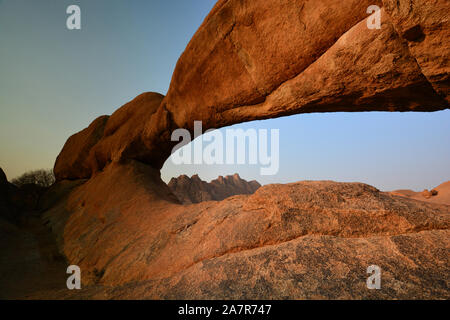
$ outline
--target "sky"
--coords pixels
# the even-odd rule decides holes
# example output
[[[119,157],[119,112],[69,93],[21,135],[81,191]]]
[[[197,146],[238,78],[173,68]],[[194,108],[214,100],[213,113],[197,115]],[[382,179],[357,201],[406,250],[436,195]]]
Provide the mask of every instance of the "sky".
[[[57,156],[69,136],[88,126],[98,115],[110,114],[142,92],[153,91],[166,94],[177,59],[214,4],[214,0],[0,0],[0,164],[10,180],[28,170],[52,167]],[[176,165],[169,159],[162,170],[162,178],[166,181],[181,174],[199,174],[202,179],[209,181],[220,175],[238,173],[247,180],[257,179],[261,184],[294,182],[301,180],[357,181],[370,184],[382,190],[391,190],[405,188],[417,190],[434,187],[450,179],[450,109],[433,113],[333,113],[300,115],[236,125],[232,128],[280,129],[280,170],[274,176],[261,176],[258,165]],[[66,8],[73,3],[81,7],[81,30],[68,30],[66,26]]]

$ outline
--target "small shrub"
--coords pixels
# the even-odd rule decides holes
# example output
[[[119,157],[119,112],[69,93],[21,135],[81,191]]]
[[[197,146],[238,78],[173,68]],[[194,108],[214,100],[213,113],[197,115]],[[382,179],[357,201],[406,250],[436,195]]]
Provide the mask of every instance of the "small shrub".
[[[52,185],[55,181],[55,176],[54,178],[53,170],[49,169],[41,169],[39,170],[29,171],[16,178],[11,181],[11,183],[19,187],[29,184],[34,184],[43,187],[48,187]]]

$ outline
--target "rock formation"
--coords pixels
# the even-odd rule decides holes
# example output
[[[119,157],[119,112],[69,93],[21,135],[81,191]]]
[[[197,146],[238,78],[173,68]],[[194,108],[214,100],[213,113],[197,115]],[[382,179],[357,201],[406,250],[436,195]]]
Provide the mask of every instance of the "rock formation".
[[[450,206],[433,204],[392,195],[360,183],[310,182],[263,186],[252,195],[235,196],[219,202],[207,202],[186,206],[173,202],[147,166],[135,162],[125,165],[113,165],[76,189],[59,205],[45,214],[49,224],[62,236],[59,240],[69,261],[80,266],[83,271],[84,289],[76,293],[65,290],[58,292],[41,292],[33,297],[71,298],[146,298],[169,299],[248,298],[252,299],[369,298],[379,299],[406,298],[450,298],[448,286]],[[374,263],[383,269],[383,290],[368,290],[366,286],[367,267]],[[111,183],[121,179],[122,184]]]
[[[437,187],[431,190],[426,189],[421,192],[417,192],[410,190],[397,190],[390,193],[392,194],[407,197],[413,199],[435,203],[445,204],[450,205],[450,181],[448,181],[443,183]]]
[[[17,222],[23,212],[36,204],[36,200],[33,196],[33,191],[35,190],[31,190],[30,194],[10,183],[7,179],[6,175],[0,167],[0,218],[12,222]]]
[[[3,170],[4,169],[0,168],[0,185],[2,185],[6,183],[8,181],[6,175]]]
[[[431,199],[430,198],[437,195],[438,193],[438,191],[434,189],[431,190],[431,191],[427,189],[424,189],[422,192],[422,196],[427,199]]]
[[[232,176],[220,177],[208,183],[200,179],[198,175],[195,175],[190,178],[186,175],[182,175],[177,178],[172,178],[168,185],[173,194],[177,196],[181,203],[186,204],[198,203],[211,200],[220,201],[235,195],[248,194],[253,194],[261,185],[255,180],[248,182],[240,178],[238,174]]]
[[[221,127],[245,121],[314,112],[367,111],[435,111],[449,108],[448,17],[450,2],[446,0],[316,0],[219,0],[179,59],[166,97],[155,93],[144,93],[116,111],[112,116],[98,118],[87,128],[69,139],[57,159],[54,170],[58,182],[42,198],[46,208],[43,219],[56,235],[59,248],[69,263],[79,265],[83,271],[83,291],[45,291],[34,294],[34,298],[256,298],[276,299],[329,298],[448,298],[450,207],[381,192],[367,185],[355,183],[313,182],[264,186],[251,195],[239,195],[221,201],[182,205],[160,178],[159,170],[172,151],[171,132],[177,128],[193,129],[193,120],[202,120],[204,129]],[[378,264],[383,271],[383,290],[367,290],[367,266]],[[382,6],[382,29],[367,29],[366,11],[369,4]]]
[[[13,185],[8,182],[6,175],[0,167],[0,218],[11,220],[10,219],[17,215],[17,210],[11,200],[11,194],[17,189]]]
[[[57,180],[69,179],[73,180],[78,179],[89,178],[93,172],[96,172],[112,161],[116,162],[131,158],[147,163],[151,163],[154,158],[162,157],[156,150],[154,153],[149,153],[142,140],[142,136],[146,119],[150,118],[162,101],[163,96],[156,93],[144,93],[134,99],[120,108],[109,117],[105,116],[99,117],[87,128],[69,138],[55,163],[54,172]]]
[[[177,128],[193,129],[194,120],[202,120],[204,130],[226,126],[245,121],[271,118],[301,113],[353,111],[434,111],[448,108],[450,63],[446,54],[449,50],[450,23],[444,13],[450,11],[450,3],[446,0],[376,0],[345,0],[337,2],[333,0],[308,1],[274,0],[219,0],[188,45],[178,62],[166,97],[153,93],[143,94],[119,109],[111,118],[99,118],[89,127],[68,140],[55,164],[55,173],[58,180],[86,178],[99,171],[112,161],[137,160],[160,169],[172,151],[171,133]],[[366,9],[371,5],[381,6],[381,29],[368,29]]]

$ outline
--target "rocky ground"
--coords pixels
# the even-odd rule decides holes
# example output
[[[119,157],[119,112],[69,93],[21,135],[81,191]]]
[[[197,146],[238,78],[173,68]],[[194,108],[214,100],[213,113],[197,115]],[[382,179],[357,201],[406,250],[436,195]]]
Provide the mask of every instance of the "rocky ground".
[[[450,181],[448,181],[443,183],[437,187],[431,190],[425,189],[421,192],[417,192],[410,190],[398,190],[391,192],[392,194],[407,197],[413,199],[435,203],[446,204],[450,205]]]
[[[32,291],[23,291],[21,298],[166,299],[208,299],[213,298],[286,299],[386,299],[406,298],[449,299],[450,206],[434,204],[385,193],[365,184],[308,181],[284,185],[270,185],[259,188],[253,195],[238,195],[219,202],[213,201],[181,206],[150,167],[133,162],[129,164],[109,167],[107,171],[82,184],[56,184],[42,199],[53,207],[40,216],[57,236],[57,244],[68,261],[81,267],[83,286],[81,291],[68,291],[63,283],[59,290],[50,284],[36,285]],[[382,290],[370,290],[366,288],[367,266],[377,264],[382,270]],[[36,272],[47,281],[61,281],[66,280]],[[23,267],[31,265],[21,260],[16,262]],[[94,197],[92,190],[98,190]]]

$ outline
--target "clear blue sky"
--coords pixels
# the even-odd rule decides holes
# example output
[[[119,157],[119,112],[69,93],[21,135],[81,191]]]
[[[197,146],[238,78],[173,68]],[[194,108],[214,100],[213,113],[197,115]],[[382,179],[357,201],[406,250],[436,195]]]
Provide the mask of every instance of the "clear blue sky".
[[[177,60],[190,39],[214,4],[215,0],[27,0],[0,0],[0,164],[10,179],[30,169],[51,168],[67,137],[85,127],[99,115],[110,114],[126,102],[145,91],[167,92],[171,76]],[[368,183],[384,190],[403,188],[421,189],[433,187],[450,178],[450,110],[433,113],[351,113],[301,115],[237,125],[241,128],[280,128],[280,172],[275,176],[261,177],[257,166],[177,166],[168,161],[162,171],[163,179],[167,181],[173,175],[199,173],[201,178],[210,180],[218,176],[237,172],[247,179],[258,179],[261,183],[290,182],[308,179],[315,180],[358,181]],[[82,12],[82,30],[69,32],[66,27],[66,7],[72,4],[80,5]]]

